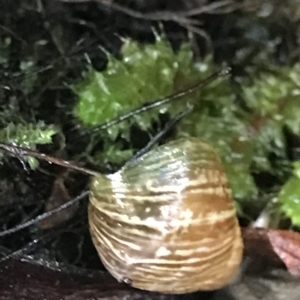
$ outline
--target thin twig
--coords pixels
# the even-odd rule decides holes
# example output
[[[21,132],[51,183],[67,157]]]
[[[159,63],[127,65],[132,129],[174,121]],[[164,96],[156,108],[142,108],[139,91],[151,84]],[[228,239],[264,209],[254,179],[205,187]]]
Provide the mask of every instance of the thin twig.
[[[0,232],[0,237],[2,237],[19,231],[30,226],[30,225],[35,224],[69,207],[80,201],[89,194],[89,191],[85,191],[80,194],[80,195],[73,199],[63,204],[58,207],[48,211],[26,222],[20,224],[12,228]]]
[[[188,18],[189,17],[202,14],[204,13],[208,14],[217,13],[224,13],[231,12],[240,8],[242,4],[238,4],[231,0],[226,0],[213,3],[196,8],[186,11],[173,12],[171,11],[156,11],[152,13],[142,13],[138,11],[131,9],[119,4],[110,1],[100,0],[60,0],[58,1],[69,3],[74,3],[95,2],[100,3],[134,18],[152,21],[172,21],[180,23],[195,25],[199,25],[199,21]]]

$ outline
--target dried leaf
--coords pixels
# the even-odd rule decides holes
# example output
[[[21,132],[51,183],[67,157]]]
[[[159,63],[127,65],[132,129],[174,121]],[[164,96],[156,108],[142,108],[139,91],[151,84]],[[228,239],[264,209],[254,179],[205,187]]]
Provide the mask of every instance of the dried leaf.
[[[47,212],[59,207],[67,202],[71,199],[67,189],[66,188],[64,183],[65,177],[58,177],[54,182],[52,189],[51,195],[46,203],[45,210]],[[78,203],[77,203],[57,213],[53,214],[47,218],[39,222],[39,227],[42,229],[49,229],[58,225],[68,220],[73,217],[78,207]]]
[[[279,230],[269,229],[267,234],[274,251],[280,258],[283,261],[290,273],[296,276],[300,276],[300,233],[284,230]]]
[[[285,265],[290,273],[297,276],[300,276],[300,233],[295,232],[287,230],[281,230],[266,228],[252,228],[248,227],[242,229],[245,248],[245,252],[247,255],[266,258],[268,260],[273,261],[273,263],[277,263],[281,262]]]

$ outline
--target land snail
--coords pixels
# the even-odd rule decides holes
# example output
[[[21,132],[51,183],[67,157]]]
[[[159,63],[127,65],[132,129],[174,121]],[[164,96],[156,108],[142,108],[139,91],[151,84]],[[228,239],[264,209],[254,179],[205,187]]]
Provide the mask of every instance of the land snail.
[[[90,231],[94,245],[104,265],[113,277],[122,282],[129,283],[136,288],[151,291],[174,294],[217,289],[225,286],[231,282],[237,274],[242,260],[243,246],[240,229],[236,215],[235,206],[222,164],[213,147],[197,138],[188,138],[178,139],[152,149],[127,163],[116,173],[105,175],[73,165],[69,162],[57,159],[28,149],[0,143],[0,148],[18,156],[23,155],[31,156],[74,169],[92,175],[88,213]],[[201,86],[208,83],[221,74],[217,73],[187,91],[192,92]],[[182,96],[178,93],[168,98],[172,99]],[[157,101],[150,104],[155,108]]]

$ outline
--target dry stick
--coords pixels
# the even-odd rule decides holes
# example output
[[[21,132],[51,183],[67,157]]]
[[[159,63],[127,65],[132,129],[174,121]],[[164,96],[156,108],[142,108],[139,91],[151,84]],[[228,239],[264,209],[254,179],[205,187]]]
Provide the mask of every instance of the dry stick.
[[[0,149],[2,149],[17,157],[24,156],[28,156],[36,158],[42,160],[71,169],[86,174],[95,176],[99,175],[99,173],[95,171],[89,170],[89,169],[74,165],[72,162],[60,159],[57,158],[46,154],[40,153],[31,149],[18,146],[10,144],[7,144],[0,142]]]
[[[224,14],[229,13],[235,11],[239,9],[246,8],[246,4],[236,3],[231,0],[227,0],[216,2],[198,7],[185,11],[174,12],[168,11],[156,11],[152,13],[142,13],[138,11],[131,9],[119,4],[110,1],[100,0],[58,0],[66,3],[76,3],[93,2],[97,2],[102,4],[108,6],[116,11],[121,12],[133,18],[146,20],[153,21],[171,21],[176,22],[183,27],[192,31],[198,34],[205,39],[208,43],[208,48],[211,48],[211,43],[210,39],[204,30],[203,30],[194,26],[200,25],[199,21],[189,18],[194,16],[198,16],[205,13],[208,14]]]
[[[207,5],[203,5],[186,11],[173,12],[169,11],[156,11],[152,13],[142,13],[119,4],[110,1],[100,0],[58,0],[66,3],[73,3],[96,2],[108,6],[116,11],[121,12],[133,18],[146,20],[153,21],[168,21],[181,22],[187,24],[191,24],[195,25],[199,24],[199,21],[187,18],[188,17],[203,14],[212,14],[217,13],[222,14],[234,11],[245,6],[244,4],[238,4],[231,0],[226,0],[212,3]]]
[[[212,41],[210,37],[205,31],[205,30],[198,28],[190,24],[187,24],[179,22],[177,23],[184,28],[189,32],[194,33],[203,38],[206,43],[206,53],[210,53],[213,54],[214,52]]]
[[[189,17],[198,15],[206,13],[207,14],[224,14],[235,11],[236,10],[242,7],[242,3],[235,3],[234,1],[228,0],[224,0],[226,1],[215,2],[199,7],[191,9],[185,12],[180,13],[181,16]]]
[[[17,256],[19,256],[30,249],[32,249],[33,246],[37,244],[40,240],[34,239],[36,240],[34,240],[26,245],[27,246],[22,247],[22,248],[12,252],[0,258],[0,263],[2,263],[11,258]]]
[[[183,17],[179,16],[178,14],[167,11],[158,11],[153,13],[147,14],[142,13],[138,11],[131,9],[119,4],[105,1],[101,0],[97,0],[93,1],[89,0],[59,0],[59,1],[67,3],[74,3],[93,2],[97,2],[104,5],[108,6],[116,11],[118,11],[133,18],[151,21],[166,21],[183,22],[188,24],[192,24],[196,25],[199,24],[199,21],[190,19]]]

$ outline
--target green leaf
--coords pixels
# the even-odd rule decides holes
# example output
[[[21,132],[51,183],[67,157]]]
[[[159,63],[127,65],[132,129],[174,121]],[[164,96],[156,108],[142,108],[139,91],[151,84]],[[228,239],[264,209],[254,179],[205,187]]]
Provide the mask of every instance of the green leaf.
[[[300,161],[294,163],[294,172],[293,170],[294,175],[283,185],[280,191],[278,196],[278,200],[281,206],[281,210],[285,213],[285,215],[289,217],[294,225],[300,225],[300,169]]]

